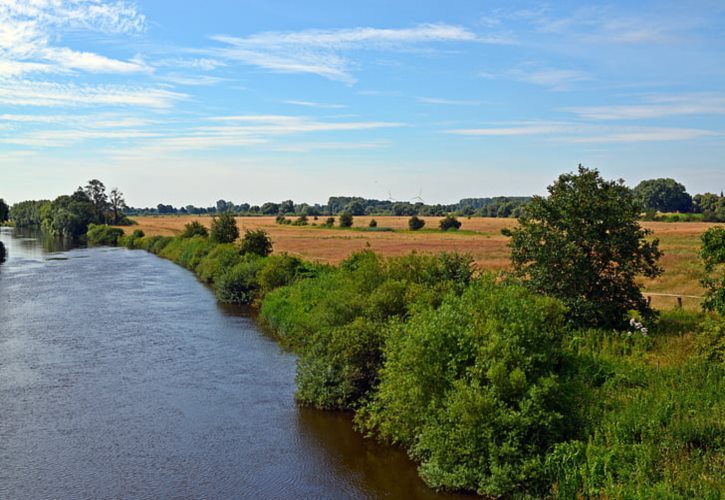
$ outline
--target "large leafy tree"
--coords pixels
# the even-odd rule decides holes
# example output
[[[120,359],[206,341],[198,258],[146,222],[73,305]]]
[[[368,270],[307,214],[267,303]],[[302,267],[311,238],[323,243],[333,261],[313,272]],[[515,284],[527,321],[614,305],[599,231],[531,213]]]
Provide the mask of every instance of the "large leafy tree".
[[[110,193],[108,200],[108,203],[112,220],[110,222],[113,224],[118,224],[122,220],[124,216],[123,211],[127,209],[127,206],[124,197],[123,193],[117,188],[113,188]]]
[[[79,188],[78,191],[83,191],[94,205],[96,214],[96,222],[101,223],[105,223],[105,214],[109,207],[108,195],[106,193],[106,187],[102,182],[96,179],[91,179],[84,188]]]
[[[641,228],[637,220],[641,207],[623,181],[608,181],[603,179],[597,171],[580,166],[577,173],[562,174],[548,189],[549,197],[536,196],[519,219],[519,226],[503,232],[510,237],[511,256],[514,272],[533,289],[561,299],[569,307],[569,317],[578,324],[615,327],[622,326],[626,314],[631,308],[647,315],[650,311],[636,281],[637,276],[655,277],[663,272],[657,263],[661,256],[658,239],[648,239],[650,231]]]
[[[239,230],[235,219],[233,215],[227,212],[213,218],[210,235],[213,241],[219,243],[233,243],[239,236]]]
[[[0,222],[3,222],[9,219],[9,207],[5,201],[1,198],[0,199]]]
[[[670,178],[659,178],[657,179],[645,180],[639,183],[634,189],[635,196],[641,204],[643,209],[648,210],[655,210],[663,212],[689,212],[692,208],[692,199],[683,185]]]

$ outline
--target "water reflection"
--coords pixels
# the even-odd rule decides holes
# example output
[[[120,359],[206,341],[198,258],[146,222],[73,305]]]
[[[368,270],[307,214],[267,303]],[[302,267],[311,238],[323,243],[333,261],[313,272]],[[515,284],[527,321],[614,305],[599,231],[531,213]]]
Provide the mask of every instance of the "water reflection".
[[[141,251],[103,248],[80,249],[59,253],[73,245],[37,233],[5,229],[0,234],[9,251],[0,278],[0,498],[434,498],[417,477],[415,467],[401,451],[380,446],[354,432],[348,416],[297,407],[294,398],[295,359],[259,330],[246,309],[218,304],[213,294],[185,269]]]
[[[4,244],[6,251],[6,259],[32,260],[41,261],[47,258],[45,254],[50,254],[64,252],[81,246],[78,242],[70,239],[53,236],[37,228],[18,228],[2,227],[0,230],[0,241]]]

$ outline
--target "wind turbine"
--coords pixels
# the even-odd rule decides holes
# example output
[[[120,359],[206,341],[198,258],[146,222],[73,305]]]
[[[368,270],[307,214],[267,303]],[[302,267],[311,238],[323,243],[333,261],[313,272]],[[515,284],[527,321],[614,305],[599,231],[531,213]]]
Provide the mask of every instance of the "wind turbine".
[[[416,200],[422,203],[425,203],[422,197],[422,188],[420,188],[418,195],[411,198],[411,202],[415,200]]]

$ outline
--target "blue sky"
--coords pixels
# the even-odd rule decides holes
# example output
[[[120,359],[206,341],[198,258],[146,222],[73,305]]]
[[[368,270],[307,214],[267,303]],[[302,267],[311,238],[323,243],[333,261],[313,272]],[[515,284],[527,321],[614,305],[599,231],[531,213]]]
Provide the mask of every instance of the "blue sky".
[[[1,0],[0,5],[0,196],[10,201],[55,197],[94,177],[125,192],[129,203],[138,207],[160,203],[209,205],[219,198],[256,203],[272,200],[323,202],[332,194],[408,200],[421,194],[426,202],[453,202],[463,197],[540,194],[559,173],[573,170],[579,162],[633,185],[644,178],[675,177],[693,193],[725,189],[725,4],[721,1],[593,2],[395,1],[340,2],[263,0],[103,2],[96,0]]]

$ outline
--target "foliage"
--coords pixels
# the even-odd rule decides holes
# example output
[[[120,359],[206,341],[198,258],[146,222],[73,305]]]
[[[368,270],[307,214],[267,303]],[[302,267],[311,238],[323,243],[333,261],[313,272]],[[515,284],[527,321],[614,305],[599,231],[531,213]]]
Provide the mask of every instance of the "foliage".
[[[210,238],[217,243],[233,243],[239,236],[239,231],[234,216],[229,213],[222,213],[221,215],[214,217],[211,226]]]
[[[339,216],[339,226],[342,228],[347,228],[352,226],[353,224],[353,217],[352,213],[348,212],[342,212]]]
[[[453,215],[448,215],[439,222],[439,228],[444,231],[453,230],[458,230],[461,226],[461,222],[457,220]]]
[[[192,238],[172,238],[158,253],[159,256],[171,260],[188,269],[194,271],[200,263],[211,251],[217,245],[206,238],[197,236]]]
[[[425,226],[425,221],[414,215],[409,219],[408,224],[409,228],[411,231],[415,231],[421,229]]]
[[[7,255],[6,249],[3,243],[3,242],[0,241],[0,263],[3,263],[6,259],[6,253]]]
[[[377,228],[378,224],[376,220],[374,218],[370,220],[368,227],[371,228]]]
[[[702,324],[702,331],[698,333],[695,343],[696,350],[699,356],[707,363],[719,364],[725,369],[725,320],[721,319],[709,319]]]
[[[217,298],[222,302],[241,304],[249,304],[253,302],[257,296],[259,288],[259,284],[257,280],[257,274],[262,269],[264,259],[258,256],[251,254],[246,254],[243,259],[228,270],[220,275],[215,283],[215,290]]]
[[[241,253],[246,254],[251,254],[264,257],[270,255],[273,250],[273,243],[268,233],[262,229],[256,230],[245,230],[245,233],[241,243]]]
[[[639,205],[623,182],[604,181],[597,171],[580,166],[578,173],[562,174],[549,189],[549,197],[535,196],[520,219],[517,228],[503,231],[510,238],[511,258],[515,274],[524,280],[531,289],[561,299],[569,309],[569,317],[577,324],[622,327],[628,310],[636,310],[645,315],[651,312],[635,279],[640,275],[652,278],[658,276],[663,270],[656,264],[661,254],[656,240],[647,241],[650,231],[642,229],[638,223]]]
[[[437,488],[474,490],[485,495],[504,495],[520,490],[538,490],[546,449],[563,438],[565,427],[557,368],[561,355],[560,341],[564,323],[564,307],[556,301],[533,294],[522,287],[498,284],[489,276],[476,282],[460,295],[449,295],[438,310],[428,309],[413,317],[407,323],[394,325],[385,346],[379,386],[370,403],[358,416],[358,422],[369,432],[406,447],[421,464],[420,473],[428,483]]]
[[[654,210],[662,212],[687,212],[691,210],[692,206],[692,199],[683,185],[670,178],[658,178],[660,179],[642,180],[634,189],[634,194],[635,198],[640,204],[641,209],[646,210]]]
[[[718,226],[710,228],[701,235],[701,250],[700,254],[703,261],[706,275],[702,282],[706,290],[705,300],[703,302],[703,308],[706,310],[713,310],[718,311],[721,315],[725,315],[725,276],[723,269],[725,262],[725,228]]]
[[[0,199],[0,223],[7,221],[10,217],[10,209],[6,202],[1,198]]]
[[[333,217],[328,217],[323,225],[326,227],[330,228],[334,226],[335,222],[335,218]]]
[[[9,213],[10,219],[14,222],[16,227],[31,227],[40,226],[42,222],[42,218],[41,213],[51,202],[47,200],[36,201],[30,200],[17,203],[12,206]]]
[[[185,224],[183,232],[179,236],[182,238],[190,238],[195,236],[206,237],[210,234],[207,229],[201,222],[195,220],[189,223]]]
[[[300,216],[295,220],[291,222],[291,225],[296,226],[304,226],[308,225],[308,220],[307,216],[304,214]]]
[[[90,224],[86,234],[88,243],[91,245],[109,245],[113,246],[118,244],[121,237],[123,237],[124,233],[123,229],[112,227],[108,225],[100,225]]]
[[[299,277],[308,277],[314,274],[314,270],[299,258],[284,253],[280,255],[270,256],[264,261],[264,265],[259,272],[257,278],[262,295],[264,295],[279,287],[287,286],[295,282]]]

